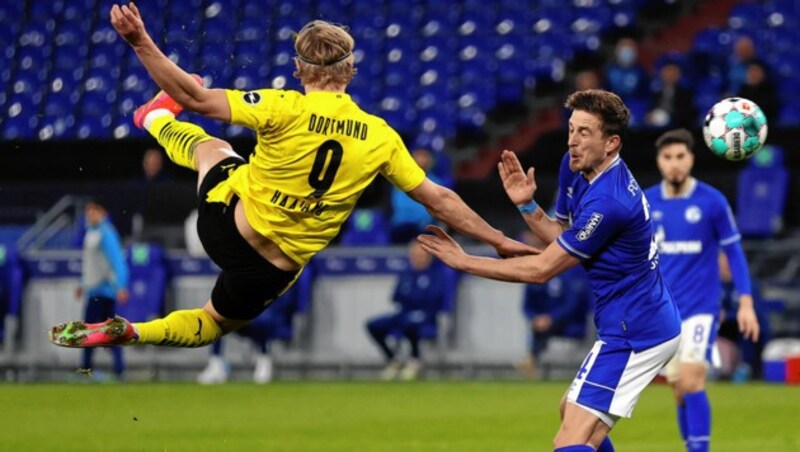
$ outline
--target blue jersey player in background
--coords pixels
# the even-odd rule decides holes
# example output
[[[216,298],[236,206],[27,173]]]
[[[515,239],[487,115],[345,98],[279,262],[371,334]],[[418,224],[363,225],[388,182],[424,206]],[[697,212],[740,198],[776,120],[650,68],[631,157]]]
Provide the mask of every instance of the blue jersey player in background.
[[[718,330],[721,307],[722,288],[718,258],[720,247],[725,253],[729,261],[735,287],[739,295],[738,326],[745,338],[758,341],[759,327],[754,308],[747,262],[740,244],[741,237],[738,231],[728,202],[718,190],[690,176],[694,160],[692,134],[685,129],[676,129],[665,133],[656,140],[657,163],[663,179],[661,183],[647,190],[646,195],[651,204],[651,209],[661,261],[661,271],[674,296],[682,318],[682,336],[679,351],[667,367],[667,378],[673,388],[677,401],[679,427],[688,451],[705,451],[709,449],[711,422],[711,409],[705,389],[708,365],[711,359]]]
[[[579,264],[585,267],[596,303],[594,319],[598,332],[598,339],[574,379],[562,404],[562,424],[553,442],[557,452],[614,451],[607,435],[620,417],[630,417],[637,401],[644,389],[677,351],[680,332],[680,317],[672,296],[661,276],[648,203],[638,184],[619,155],[631,113],[616,94],[600,90],[586,90],[573,93],[565,104],[572,112],[569,122],[568,149],[561,166],[556,218],[551,220],[533,200],[536,186],[532,167],[526,174],[514,153],[504,151],[499,169],[507,195],[516,204],[532,231],[546,248],[541,254],[501,260],[468,255],[440,227],[428,227],[435,234],[418,237],[426,250],[454,268],[492,279],[540,284]]]

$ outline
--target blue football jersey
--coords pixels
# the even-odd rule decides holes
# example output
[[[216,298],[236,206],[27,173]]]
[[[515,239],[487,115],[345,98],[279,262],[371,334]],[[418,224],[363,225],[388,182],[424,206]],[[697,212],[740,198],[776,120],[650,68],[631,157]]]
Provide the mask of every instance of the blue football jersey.
[[[608,342],[623,340],[638,352],[673,338],[680,333],[680,317],[672,296],[659,271],[659,258],[654,239],[648,204],[637,182],[619,156],[600,174],[590,184],[580,172],[574,173],[569,169],[569,154],[562,159],[556,215],[560,220],[568,222],[569,228],[558,237],[557,241],[567,252],[581,260],[586,270],[596,303],[594,319],[600,340]]]
[[[671,290],[683,318],[698,314],[711,314],[717,318],[721,308],[721,284],[718,261],[720,247],[739,241],[741,237],[737,229],[730,206],[724,196],[715,188],[693,179],[688,192],[680,197],[667,197],[664,185],[656,185],[646,190],[646,195],[651,204],[651,212],[654,224],[664,278]]]

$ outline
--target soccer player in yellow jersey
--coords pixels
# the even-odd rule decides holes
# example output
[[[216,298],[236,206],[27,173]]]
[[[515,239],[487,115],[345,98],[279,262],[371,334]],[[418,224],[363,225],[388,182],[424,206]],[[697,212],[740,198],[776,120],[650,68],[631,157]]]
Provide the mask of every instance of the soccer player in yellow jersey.
[[[333,239],[368,185],[379,173],[426,207],[433,215],[458,231],[488,243],[503,255],[528,254],[536,250],[509,238],[486,223],[452,191],[430,181],[410,155],[397,133],[383,120],[361,110],[344,91],[355,73],[352,52],[355,40],[343,28],[318,20],[304,26],[296,37],[296,75],[300,80],[306,93],[269,89],[248,92],[204,88],[197,77],[186,73],[162,54],[146,31],[137,8],[132,4],[111,9],[111,23],[133,49],[163,92],[135,112],[134,122],[154,135],[175,163],[198,171],[198,231],[205,249],[222,270],[209,300],[202,309],[174,311],[162,319],[133,324],[119,317],[97,325],[73,322],[53,327],[50,339],[59,346],[88,347],[141,343],[185,347],[204,346],[249,322],[292,284],[304,265]],[[257,132],[257,144],[248,164],[225,142],[207,135],[200,127],[174,119],[183,108],[223,121],[248,127]]]

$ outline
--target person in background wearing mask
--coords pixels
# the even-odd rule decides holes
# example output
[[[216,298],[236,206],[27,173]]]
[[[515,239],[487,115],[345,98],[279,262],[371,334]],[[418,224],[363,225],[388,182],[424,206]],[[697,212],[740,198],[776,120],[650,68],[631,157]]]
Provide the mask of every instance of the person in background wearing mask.
[[[606,68],[605,81],[607,89],[619,95],[626,104],[632,100],[642,101],[648,98],[649,77],[646,71],[638,61],[638,44],[633,38],[623,38],[618,41],[615,50],[615,60]]]

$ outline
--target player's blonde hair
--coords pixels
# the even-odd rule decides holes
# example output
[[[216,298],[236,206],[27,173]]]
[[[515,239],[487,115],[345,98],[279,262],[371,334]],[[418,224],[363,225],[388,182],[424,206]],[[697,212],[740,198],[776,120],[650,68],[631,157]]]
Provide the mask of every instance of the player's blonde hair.
[[[356,73],[353,56],[354,40],[346,28],[321,20],[315,20],[305,25],[297,34],[295,42],[297,69],[293,74],[304,85],[326,86],[331,85],[347,85]]]

